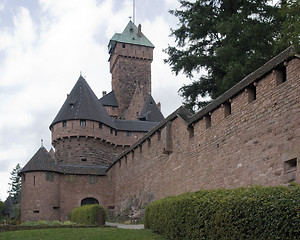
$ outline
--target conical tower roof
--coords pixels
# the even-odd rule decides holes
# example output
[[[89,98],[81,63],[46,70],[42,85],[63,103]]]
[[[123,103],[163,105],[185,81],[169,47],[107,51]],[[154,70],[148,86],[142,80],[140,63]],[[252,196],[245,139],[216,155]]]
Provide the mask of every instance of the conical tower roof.
[[[58,172],[62,172],[61,168],[59,166],[56,161],[52,158],[48,151],[43,147],[41,147],[29,161],[22,169],[20,172],[21,173],[37,171],[45,171]]]
[[[68,96],[65,102],[61,108],[57,115],[51,124],[50,127],[56,123],[63,121],[80,119],[85,120],[90,120],[100,122],[112,127],[114,127],[114,123],[94,93],[84,78],[80,76],[77,82]]]

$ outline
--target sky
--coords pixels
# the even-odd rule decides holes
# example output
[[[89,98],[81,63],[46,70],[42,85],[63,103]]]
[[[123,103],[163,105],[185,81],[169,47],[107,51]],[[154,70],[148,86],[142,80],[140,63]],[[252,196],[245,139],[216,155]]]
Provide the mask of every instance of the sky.
[[[101,98],[103,90],[109,92],[111,88],[111,75],[109,71],[108,54],[107,46],[110,38],[116,33],[121,33],[129,21],[129,17],[133,15],[133,0],[0,0],[0,200],[6,201],[10,173],[18,163],[23,167],[40,148],[42,138],[44,146],[48,151],[51,147],[51,134],[49,127],[65,100],[67,95],[72,89],[79,77],[81,72],[97,96]],[[181,99],[178,94],[178,89],[191,81],[181,74],[177,76],[171,72],[171,67],[162,61],[168,56],[162,51],[170,45],[175,45],[175,39],[170,36],[170,28],[176,28],[177,19],[167,12],[171,9],[176,9],[180,6],[177,0],[135,0],[135,25],[141,24],[143,33],[155,46],[152,67],[152,94],[156,102],[162,102],[162,111],[165,117],[181,106]]]

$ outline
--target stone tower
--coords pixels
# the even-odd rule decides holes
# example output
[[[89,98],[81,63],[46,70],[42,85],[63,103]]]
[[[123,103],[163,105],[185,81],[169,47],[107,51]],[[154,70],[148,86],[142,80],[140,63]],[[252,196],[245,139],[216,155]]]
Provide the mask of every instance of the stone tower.
[[[109,58],[110,66],[110,71],[112,75],[112,90],[114,91],[118,104],[118,118],[129,119],[133,119],[133,117],[125,116],[128,110],[136,114],[136,118],[137,120],[142,109],[143,105],[132,104],[138,102],[143,103],[151,92],[151,63],[153,59],[153,53],[154,45],[145,37],[141,31],[141,24],[137,28],[131,20],[129,22],[124,30],[121,34],[117,33],[112,37],[109,43],[108,48],[110,56]],[[131,105],[134,110],[129,110]]]

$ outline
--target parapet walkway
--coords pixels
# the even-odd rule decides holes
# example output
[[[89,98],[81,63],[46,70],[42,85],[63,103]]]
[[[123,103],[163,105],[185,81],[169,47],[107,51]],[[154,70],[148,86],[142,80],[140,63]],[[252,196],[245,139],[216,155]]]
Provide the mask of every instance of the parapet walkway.
[[[106,226],[115,227],[123,229],[135,229],[137,230],[144,229],[144,225],[142,224],[133,224],[135,225],[127,224],[122,224],[118,223],[106,222],[105,224]]]

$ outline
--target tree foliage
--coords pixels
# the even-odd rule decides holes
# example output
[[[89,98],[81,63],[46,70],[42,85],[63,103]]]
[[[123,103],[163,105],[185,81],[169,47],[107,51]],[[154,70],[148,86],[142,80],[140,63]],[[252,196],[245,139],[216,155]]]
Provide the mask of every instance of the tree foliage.
[[[287,47],[291,45],[293,45],[297,51],[300,51],[300,0],[286,0],[282,5],[281,9],[279,11],[280,15],[283,20],[281,33],[279,38],[277,42],[277,48],[281,49]]]
[[[8,194],[16,199],[20,195],[21,189],[21,177],[17,174],[21,171],[21,167],[20,164],[17,164],[15,168],[12,170],[10,180],[12,181],[9,183],[9,187]]]
[[[282,18],[278,12],[279,6],[273,6],[268,4],[268,0],[202,0],[190,1],[180,0],[181,8],[175,10],[171,10],[170,13],[178,18],[179,22],[177,29],[171,29],[171,36],[175,36],[176,46],[170,46],[164,51],[170,56],[164,61],[171,66],[173,72],[177,74],[182,71],[186,75],[191,78],[202,69],[206,70],[207,74],[195,80],[189,85],[184,86],[178,91],[184,100],[184,105],[191,110],[195,110],[208,103],[199,98],[208,95],[213,99],[216,98],[234,85],[244,77],[259,67],[276,54],[283,49],[279,47],[275,49],[274,45],[280,34]]]

